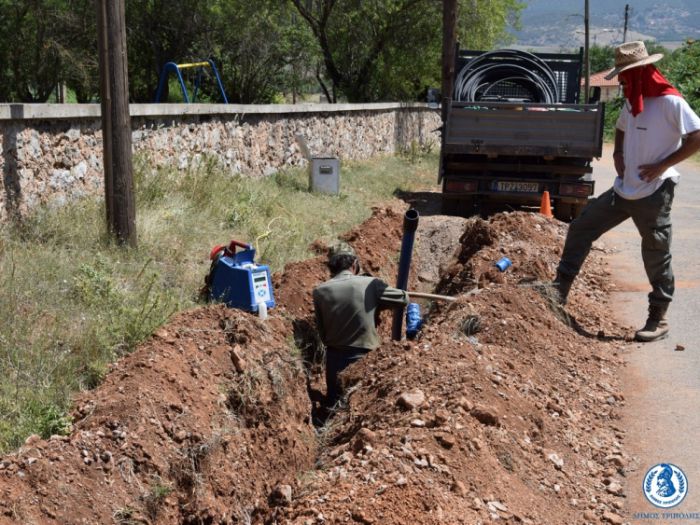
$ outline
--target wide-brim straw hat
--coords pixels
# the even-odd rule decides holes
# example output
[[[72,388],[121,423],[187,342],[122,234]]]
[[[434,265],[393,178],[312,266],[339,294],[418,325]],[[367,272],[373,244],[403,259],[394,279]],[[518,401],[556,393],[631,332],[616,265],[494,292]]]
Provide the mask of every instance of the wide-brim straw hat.
[[[649,55],[644,42],[640,41],[632,41],[634,42],[623,43],[615,49],[615,68],[604,77],[608,81],[620,73],[629,69],[653,63],[661,59],[664,55],[660,53]]]

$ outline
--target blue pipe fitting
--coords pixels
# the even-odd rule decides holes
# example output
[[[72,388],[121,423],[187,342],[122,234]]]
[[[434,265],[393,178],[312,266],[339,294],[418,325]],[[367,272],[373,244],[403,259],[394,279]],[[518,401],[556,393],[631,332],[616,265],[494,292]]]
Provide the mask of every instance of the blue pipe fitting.
[[[407,339],[414,339],[422,326],[423,322],[421,314],[420,305],[417,303],[409,303],[406,309],[406,335]]]

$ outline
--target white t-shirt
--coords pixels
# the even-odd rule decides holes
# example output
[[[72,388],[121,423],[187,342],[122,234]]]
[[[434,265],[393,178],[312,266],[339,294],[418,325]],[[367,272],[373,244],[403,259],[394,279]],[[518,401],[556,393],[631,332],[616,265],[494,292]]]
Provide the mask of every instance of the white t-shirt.
[[[683,98],[671,95],[644,98],[644,110],[634,118],[631,113],[628,100],[622,109],[615,127],[624,133],[623,147],[625,167],[624,178],[615,178],[614,191],[623,198],[632,200],[644,198],[655,192],[667,178],[673,178],[674,182],[678,182],[679,172],[674,168],[669,168],[658,178],[648,183],[639,177],[639,165],[657,163],[680,148],[683,136],[700,129],[700,119]]]

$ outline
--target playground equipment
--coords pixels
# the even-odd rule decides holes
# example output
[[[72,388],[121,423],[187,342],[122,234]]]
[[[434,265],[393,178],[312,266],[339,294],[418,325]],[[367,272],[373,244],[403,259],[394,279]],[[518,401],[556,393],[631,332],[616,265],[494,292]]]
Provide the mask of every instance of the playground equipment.
[[[156,103],[161,102],[161,98],[170,73],[174,72],[178,79],[185,103],[195,102],[196,100],[198,91],[200,86],[204,68],[210,67],[216,79],[223,103],[228,105],[228,100],[218,71],[213,61],[209,59],[210,60],[192,63],[178,64],[171,62],[166,63],[162,69],[155,98]],[[197,68],[194,86],[194,93],[191,101],[183,79],[182,70],[193,68]]]

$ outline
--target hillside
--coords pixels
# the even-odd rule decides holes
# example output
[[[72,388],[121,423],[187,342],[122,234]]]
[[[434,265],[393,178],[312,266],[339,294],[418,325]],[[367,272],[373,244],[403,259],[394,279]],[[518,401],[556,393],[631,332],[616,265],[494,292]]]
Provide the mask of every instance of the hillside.
[[[688,38],[700,38],[700,3],[693,0],[670,0],[662,2],[658,0],[613,1],[597,0],[590,0],[591,44],[603,44],[618,43],[622,41],[625,5],[630,3],[630,13],[628,25],[628,39],[652,39],[664,44],[682,41]],[[567,47],[580,45],[583,41],[583,20],[584,4],[583,0],[530,0],[521,15],[522,29],[516,33],[518,45],[527,46],[562,46]]]

